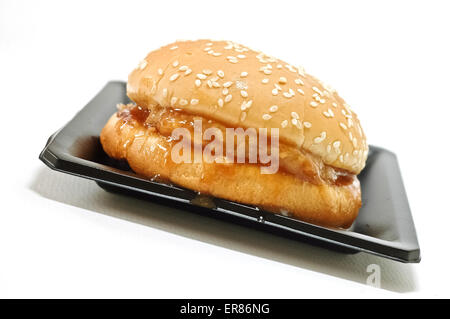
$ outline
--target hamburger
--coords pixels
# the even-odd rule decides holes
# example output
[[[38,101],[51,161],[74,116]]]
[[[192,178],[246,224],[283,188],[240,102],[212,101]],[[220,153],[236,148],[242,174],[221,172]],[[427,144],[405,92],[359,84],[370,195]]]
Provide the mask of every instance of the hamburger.
[[[126,92],[133,103],[118,105],[118,111],[112,115],[101,132],[100,140],[104,150],[111,158],[127,161],[133,171],[147,178],[160,180],[187,188],[203,194],[260,207],[269,211],[323,226],[346,228],[353,223],[361,206],[361,191],[357,176],[364,167],[368,153],[366,138],[356,115],[335,90],[298,67],[231,41],[177,41],[149,53],[129,75]],[[252,131],[259,133],[259,144],[251,146]],[[231,128],[236,134],[230,138],[228,133]],[[235,142],[234,146],[224,145],[230,141]],[[260,151],[256,158],[252,152]],[[263,153],[261,145],[267,146]],[[175,134],[182,129],[183,134]]]

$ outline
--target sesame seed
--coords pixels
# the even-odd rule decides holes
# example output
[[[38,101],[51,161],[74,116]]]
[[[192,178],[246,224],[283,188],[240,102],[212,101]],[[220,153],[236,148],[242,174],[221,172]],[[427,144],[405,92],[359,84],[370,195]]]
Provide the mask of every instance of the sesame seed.
[[[286,84],[287,82],[287,81],[286,77],[280,77],[278,82],[281,84]]]
[[[339,158],[339,160],[342,164],[344,162],[343,155],[340,155]]]
[[[326,132],[325,131],[321,132],[321,133],[320,137],[318,137],[314,138],[314,143],[318,144],[322,142],[324,139],[325,141],[326,136]]]
[[[176,60],[172,63],[173,67],[177,67],[179,65],[179,61]]]
[[[295,92],[291,89],[293,88],[289,88],[289,90],[288,90],[290,95],[293,96],[295,95]]]
[[[353,138],[352,143],[353,141],[353,145],[356,149],[357,145],[357,139],[355,138]]]
[[[241,72],[240,76],[242,77],[246,77],[248,74],[248,72]]]
[[[325,99],[321,99],[319,100],[321,104],[324,104],[326,102]]]
[[[192,73],[192,69],[187,69],[184,74],[186,75],[184,76],[190,75],[188,74]]]
[[[212,81],[210,80],[208,80],[207,83],[208,87],[211,88],[213,87]]]
[[[291,112],[291,116],[296,119],[299,119],[299,116],[297,112]]]
[[[198,74],[196,75],[197,77],[198,78],[202,80],[206,79],[208,77],[206,75],[202,74]]]
[[[174,81],[180,76],[178,75],[180,74],[176,73],[174,74],[170,77],[170,81]]]
[[[292,72],[296,72],[294,68],[290,65],[288,64],[286,64],[285,67]]]
[[[269,80],[268,78],[264,78],[263,80],[262,78],[262,83],[265,84],[266,84],[270,81]]]
[[[264,69],[263,73],[264,71],[264,74],[269,75],[273,72],[272,71],[268,69]]]
[[[213,81],[212,84],[213,87],[215,88],[219,88],[220,86],[221,85],[217,82]]]
[[[304,95],[304,91],[302,89],[298,88],[297,90],[300,94]]]
[[[304,82],[299,78],[298,78],[294,80],[295,83],[299,85],[304,85]]]
[[[207,47],[202,50],[204,51],[209,51],[212,49],[208,47]]]
[[[188,66],[184,65],[180,67],[179,70],[180,71],[186,71],[188,68]]]
[[[244,90],[241,90],[240,92],[241,96],[245,98],[248,97],[248,93]]]
[[[335,148],[339,148],[341,143],[340,141],[336,141],[333,143],[333,147]]]
[[[353,140],[353,137],[352,132],[349,132],[349,136],[350,140]]]
[[[164,98],[166,98],[168,94],[168,92],[167,88],[164,88],[162,92]]]
[[[272,94],[276,96],[277,94],[278,96],[278,91],[276,88],[272,90]]]
[[[224,95],[227,95],[229,91],[227,88],[225,88],[222,90],[222,94]]]
[[[330,153],[331,151],[331,146],[329,143],[327,146],[327,152]]]
[[[211,54],[216,57],[217,57],[222,55],[223,54],[219,52],[215,52]]]
[[[176,98],[178,97],[172,97],[170,102],[171,106],[174,106],[176,103],[178,99]]]
[[[277,111],[278,110],[278,106],[276,105],[272,105],[269,109],[270,113],[271,111],[272,113]]]
[[[140,62],[139,65],[139,69],[143,70],[147,65],[148,64],[146,60],[144,60]]]
[[[161,75],[163,75],[163,69],[159,68],[158,70],[158,74]]]
[[[284,128],[288,125],[288,121],[286,120],[282,121],[281,124],[282,128]]]
[[[348,126],[350,129],[353,125],[353,122],[351,118],[349,118],[347,119],[348,125]]]
[[[247,113],[246,112],[242,112],[240,117],[240,121],[242,122],[246,119]]]
[[[218,70],[217,73],[220,78],[223,78],[224,76],[224,72],[222,70]]]
[[[232,95],[230,94],[225,97],[225,102],[227,103],[231,101],[232,97]]]
[[[275,83],[274,85],[277,90],[282,91],[282,90],[281,86]]]
[[[332,117],[331,114],[330,114],[326,111],[323,112],[323,113],[325,117],[330,118]]]
[[[212,71],[208,69],[204,69],[202,72],[206,75],[208,75],[212,74]]]
[[[291,94],[287,92],[283,92],[283,96],[285,96],[286,98],[290,98],[293,96]]]
[[[282,69],[282,65],[280,64],[278,64],[277,67],[277,69]]]
[[[306,122],[303,122],[304,127],[309,128],[313,127],[311,126],[313,125],[309,122],[305,121]]]
[[[329,107],[328,112],[332,117],[334,117],[334,113],[333,112]]]
[[[339,125],[345,130],[347,130],[347,127],[344,123],[340,122]]]
[[[273,117],[271,115],[267,114],[263,114],[262,118],[264,119],[262,120],[269,120]]]
[[[311,101],[310,104],[310,106],[315,107],[319,106],[318,105],[318,103],[317,102]]]
[[[350,114],[352,113],[350,106],[346,103],[343,104],[343,105],[347,112]]]
[[[332,106],[336,108],[337,106],[338,105],[334,102],[333,101]]]
[[[212,46],[214,44],[211,42],[209,42],[204,45],[208,46]]]
[[[201,81],[198,79],[195,80],[195,85],[196,87],[200,87],[201,85]]]
[[[244,101],[241,105],[241,110],[243,110],[243,111],[251,107],[253,101],[251,100],[247,101]]]
[[[219,107],[223,107],[224,103],[224,100],[221,98],[219,98],[218,103]]]
[[[298,74],[302,76],[303,77],[305,77],[305,71],[303,67],[299,67],[298,70]]]
[[[199,102],[199,100],[197,99],[191,99],[190,104],[193,105],[197,105]]]
[[[188,101],[185,99],[180,99],[179,104],[183,106],[188,104]]]
[[[234,82],[229,81],[227,83],[226,81],[223,85],[224,88],[226,88],[230,87],[233,83]]]
[[[170,50],[174,50],[178,48],[178,46],[174,45],[176,46],[171,47]]]
[[[246,57],[246,56],[242,54],[237,55],[237,57],[241,59],[247,58]]]
[[[293,125],[297,126],[298,124],[298,120],[296,118],[292,118],[291,121]]]
[[[314,86],[313,85],[312,90],[316,92],[322,96],[323,96],[323,93],[316,87]]]

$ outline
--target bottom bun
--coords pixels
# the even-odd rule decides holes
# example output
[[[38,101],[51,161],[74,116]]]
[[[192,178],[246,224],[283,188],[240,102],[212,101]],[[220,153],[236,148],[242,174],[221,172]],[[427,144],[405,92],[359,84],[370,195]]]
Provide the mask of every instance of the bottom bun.
[[[348,228],[356,218],[361,204],[361,196],[359,182],[356,177],[353,184],[342,186],[327,184],[316,185],[289,174],[280,171],[274,174],[261,174],[259,165],[252,164],[182,163],[174,163],[170,157],[172,145],[165,136],[160,135],[154,128],[149,128],[135,122],[125,121],[114,114],[109,120],[101,132],[100,140],[104,150],[112,158],[126,160],[133,171],[148,178],[153,178],[157,177],[183,187],[199,192],[203,194],[260,207],[273,212],[282,212],[288,216],[319,225],[333,227]]]

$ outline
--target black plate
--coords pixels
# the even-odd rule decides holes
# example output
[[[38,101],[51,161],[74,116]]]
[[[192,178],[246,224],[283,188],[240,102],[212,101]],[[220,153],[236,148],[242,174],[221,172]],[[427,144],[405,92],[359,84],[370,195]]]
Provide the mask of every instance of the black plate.
[[[273,214],[254,207],[215,198],[213,208],[200,206],[195,192],[178,187],[147,180],[134,173],[123,163],[117,163],[108,158],[103,151],[99,141],[99,133],[109,118],[116,110],[116,103],[129,103],[126,93],[126,86],[124,82],[109,82],[96,97],[81,110],[67,125],[50,137],[39,158],[51,169],[94,180],[106,190],[124,193],[150,199],[157,202],[174,206],[205,215],[228,220],[281,235],[346,252],[365,252],[404,262],[420,262],[420,250],[415,229],[395,154],[381,148],[371,146],[366,167],[359,176],[361,184],[363,204],[358,217],[349,230],[330,229],[303,222],[277,214]]]

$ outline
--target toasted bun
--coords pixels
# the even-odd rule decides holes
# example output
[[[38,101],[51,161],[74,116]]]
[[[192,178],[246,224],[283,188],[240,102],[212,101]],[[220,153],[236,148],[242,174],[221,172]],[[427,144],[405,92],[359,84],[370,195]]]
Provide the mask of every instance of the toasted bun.
[[[289,211],[290,216],[309,222],[325,226],[346,228],[350,226],[356,217],[361,204],[361,197],[359,183],[355,177],[354,183],[346,186],[337,186],[328,184],[316,185],[297,178],[290,174],[279,172],[275,174],[261,174],[258,166],[251,164],[182,163],[174,163],[169,156],[172,145],[167,138],[161,135],[157,131],[135,122],[125,121],[116,115],[113,115],[103,129],[100,136],[101,143],[106,153],[111,157],[117,159],[125,159],[135,172],[149,178],[156,176],[181,186],[192,189],[204,194],[265,208],[275,212]]]
[[[285,143],[297,146],[321,158],[326,164],[358,174],[364,167],[368,152],[368,147],[365,136],[356,115],[335,91],[304,71],[285,62],[233,42],[200,40],[173,43],[150,53],[129,76],[127,92],[130,98],[142,107],[158,104],[164,107],[172,107],[222,123],[231,127],[279,128],[280,140]]]

